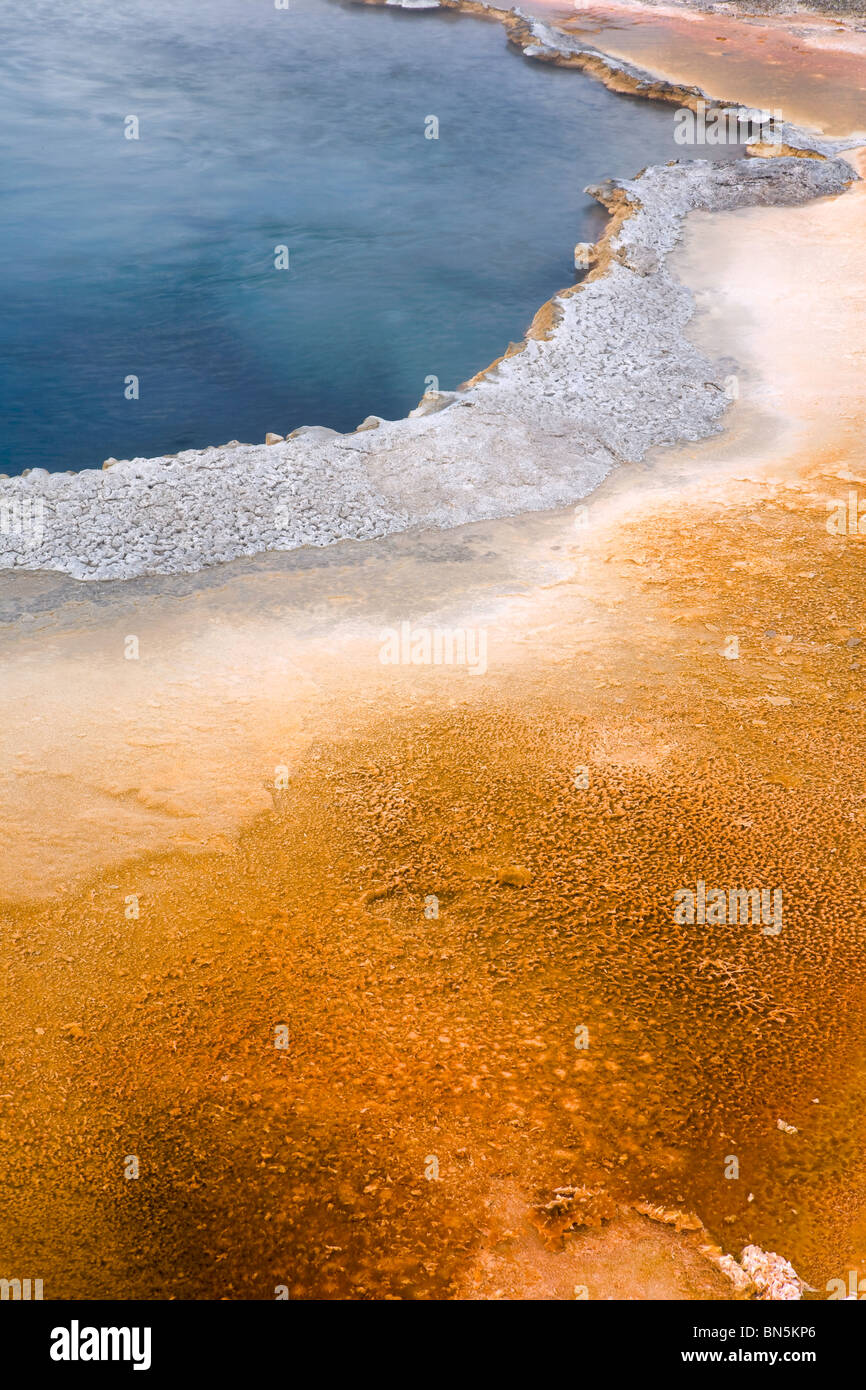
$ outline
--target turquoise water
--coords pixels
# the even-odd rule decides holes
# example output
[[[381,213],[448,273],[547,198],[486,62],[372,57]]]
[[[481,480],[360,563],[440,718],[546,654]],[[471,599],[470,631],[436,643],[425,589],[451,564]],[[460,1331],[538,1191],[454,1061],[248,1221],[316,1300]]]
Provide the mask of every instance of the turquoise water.
[[[613,95],[587,76],[543,67],[509,50],[500,25],[450,14],[372,9],[325,0],[293,0],[287,12],[267,0],[65,0],[7,6],[0,20],[0,189],[0,406],[2,471],[99,467],[105,458],[157,454],[237,440],[256,442],[307,423],[351,430],[370,412],[397,418],[415,405],[432,377],[452,389],[521,337],[536,308],[557,289],[573,281],[572,245],[597,236],[605,216],[582,191],[586,183],[682,155],[673,140],[673,108]],[[288,247],[289,270],[275,269],[275,247]],[[439,118],[439,140],[424,138],[431,114]],[[138,118],[138,140],[124,137],[130,115]]]

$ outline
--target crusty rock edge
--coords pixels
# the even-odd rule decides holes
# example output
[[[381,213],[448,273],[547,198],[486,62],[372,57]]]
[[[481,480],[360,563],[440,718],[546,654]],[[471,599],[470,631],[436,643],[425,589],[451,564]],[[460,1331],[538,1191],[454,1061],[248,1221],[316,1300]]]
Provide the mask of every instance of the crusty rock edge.
[[[37,469],[0,483],[0,569],[53,570],[92,580],[187,572],[256,553],[380,536],[414,528],[447,528],[473,521],[562,506],[586,496],[618,463],[641,460],[650,448],[704,437],[718,430],[727,402],[723,383],[736,364],[710,362],[683,335],[695,308],[690,293],[665,268],[687,213],[769,203],[790,205],[842,192],[857,175],[840,154],[844,145],[786,125],[783,145],[809,157],[750,158],[717,165],[698,160],[647,169],[636,179],[615,179],[588,190],[612,212],[608,229],[595,249],[591,273],[540,308],[524,340],[454,393],[429,393],[406,419],[390,422],[371,416],[351,435],[310,427],[267,445],[228,445],[155,458],[112,461],[108,468],[69,474]],[[446,0],[447,6],[502,19],[515,46],[544,61],[571,62],[580,55],[561,46],[570,37],[519,14],[461,0]],[[658,99],[664,84],[649,80],[630,89]],[[609,72],[630,67],[604,59]]]

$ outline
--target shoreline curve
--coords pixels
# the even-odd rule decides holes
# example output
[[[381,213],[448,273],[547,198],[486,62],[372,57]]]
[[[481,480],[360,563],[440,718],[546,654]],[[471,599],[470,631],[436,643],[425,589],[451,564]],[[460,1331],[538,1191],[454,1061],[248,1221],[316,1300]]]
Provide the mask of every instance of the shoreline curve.
[[[647,168],[634,179],[613,178],[586,190],[608,209],[610,220],[594,251],[593,268],[579,283],[562,289],[538,309],[525,336],[454,392],[427,393],[407,418],[391,422],[372,415],[351,434],[305,425],[277,444],[231,444],[177,454],[117,461],[71,474],[34,469],[3,481],[4,506],[32,523],[0,530],[0,570],[58,571],[83,580],[125,579],[148,574],[186,573],[254,554],[378,537],[419,528],[448,529],[471,522],[571,505],[587,495],[620,463],[640,462],[651,448],[698,440],[718,432],[727,401],[722,383],[735,364],[709,361],[683,334],[695,308],[691,295],[665,268],[688,212],[766,204],[791,205],[841,193],[860,176],[842,154],[866,139],[832,140],[784,123],[780,151],[718,165],[700,159]],[[678,86],[590,48],[549,24],[472,0],[440,0],[440,7],[502,22],[510,44],[529,57],[589,72],[614,90],[694,107],[700,100],[721,107],[698,88]]]

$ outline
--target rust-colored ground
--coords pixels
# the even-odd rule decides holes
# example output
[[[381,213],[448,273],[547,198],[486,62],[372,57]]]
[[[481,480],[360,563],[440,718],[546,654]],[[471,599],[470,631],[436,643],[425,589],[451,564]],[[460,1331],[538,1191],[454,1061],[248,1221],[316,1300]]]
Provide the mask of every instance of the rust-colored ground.
[[[740,16],[729,13],[708,14],[678,6],[656,7],[636,2],[595,4],[589,0],[529,0],[526,11],[553,20],[604,53],[627,60],[674,83],[696,84],[712,97],[772,111],[780,109],[786,119],[838,136],[866,131],[866,35],[845,18],[801,13],[787,16]]]
[[[101,873],[83,892],[10,911],[2,929],[6,1032],[3,1096],[6,1259],[45,1278],[53,1296],[270,1296],[284,1282],[295,1296],[452,1296],[471,1281],[505,1181],[532,1203],[567,1183],[697,1211],[718,1242],[735,1251],[751,1240],[782,1253],[816,1286],[862,1259],[864,944],[863,684],[851,638],[862,632],[859,542],[827,536],[823,512],[792,482],[771,500],[756,486],[725,507],[664,505],[621,526],[609,554],[589,560],[598,571],[588,613],[578,580],[559,583],[546,595],[555,630],[529,636],[527,660],[474,692],[445,670],[439,697],[423,681],[414,708],[398,703],[372,715],[364,735],[324,740],[303,756],[276,805],[217,855],[166,854]],[[672,893],[702,877],[709,885],[783,887],[784,929],[775,939],[753,926],[674,926]],[[719,655],[728,633],[740,634],[740,660]],[[124,1179],[125,1156],[139,1156],[141,1177]],[[722,1176],[730,1154],[740,1158],[739,1181]],[[589,1048],[575,1049],[575,1027],[589,1028]],[[588,789],[573,786],[578,765],[589,766]],[[288,1049],[274,1047],[279,1023],[288,1025]],[[139,920],[123,916],[130,896],[139,898]],[[431,1157],[439,1161],[439,1182],[424,1177]]]
[[[562,514],[342,549],[314,564],[248,561],[189,581],[147,581],[113,591],[22,575],[3,579],[5,612],[29,615],[5,641],[5,672],[16,697],[5,728],[23,759],[2,781],[7,892],[0,928],[4,1031],[0,1078],[3,1276],[43,1278],[46,1297],[272,1297],[281,1285],[294,1297],[725,1297],[731,1291],[699,1249],[705,1235],[627,1213],[634,1201],[698,1214],[714,1242],[736,1254],[749,1241],[786,1256],[815,1289],[864,1265],[865,820],[862,537],[827,532],[828,501],[863,491],[864,200],[858,189],[803,209],[764,209],[692,218],[679,267],[699,296],[698,338],[738,357],[741,394],[724,437],[618,473],[591,502],[587,527]],[[379,627],[401,621],[488,628],[489,671],[381,665]],[[672,893],[701,879],[710,886],[783,888],[784,927],[675,925]],[[589,1189],[590,1228],[550,1232],[534,1212],[564,1186]],[[142,636],[140,663],[123,662],[126,634]]]

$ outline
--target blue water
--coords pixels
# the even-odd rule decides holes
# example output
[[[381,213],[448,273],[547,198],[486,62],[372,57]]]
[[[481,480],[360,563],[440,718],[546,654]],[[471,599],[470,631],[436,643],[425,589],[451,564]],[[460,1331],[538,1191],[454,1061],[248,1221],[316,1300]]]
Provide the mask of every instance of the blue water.
[[[0,306],[0,471],[99,467],[105,458],[160,454],[319,424],[351,430],[370,412],[396,419],[416,404],[430,376],[452,389],[521,337],[537,306],[573,278],[572,245],[597,236],[605,216],[582,191],[586,183],[683,155],[673,141],[673,108],[611,94],[590,78],[537,65],[508,49],[500,25],[448,14],[371,9],[324,0],[291,0],[290,11],[275,10],[272,0],[32,0],[4,7],[0,23]],[[273,267],[278,244],[289,247],[290,270]],[[439,117],[439,140],[424,138],[428,115]],[[138,117],[140,139],[125,139],[125,119]],[[126,399],[126,378],[139,378],[139,399]]]

